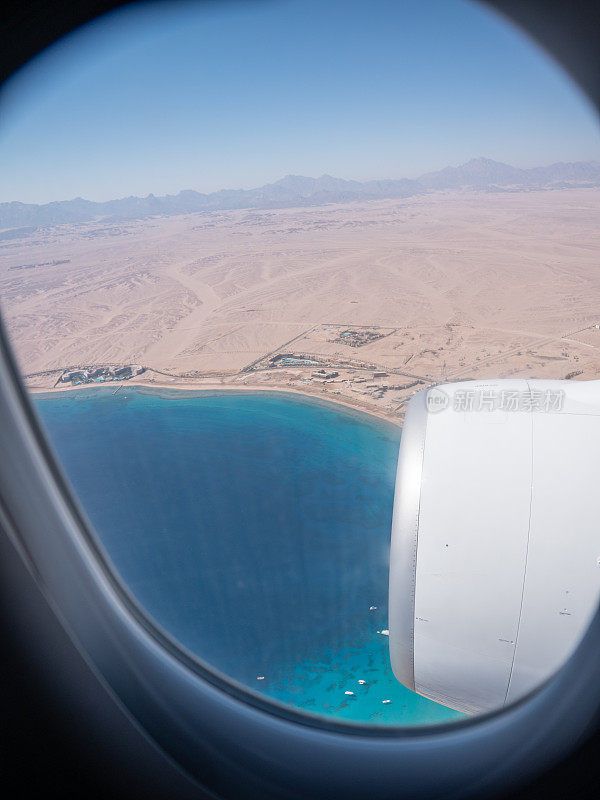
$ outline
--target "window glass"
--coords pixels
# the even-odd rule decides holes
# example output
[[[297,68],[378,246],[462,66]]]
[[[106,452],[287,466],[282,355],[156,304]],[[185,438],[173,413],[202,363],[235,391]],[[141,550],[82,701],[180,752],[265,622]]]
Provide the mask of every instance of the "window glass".
[[[596,118],[569,81],[523,34],[475,4],[453,0],[149,4],[121,10],[81,29],[36,58],[5,86],[0,136],[0,284],[2,311],[26,385],[63,469],[115,571],[147,615],[182,647],[227,679],[302,713],[368,725],[413,726],[458,720],[487,706],[455,703],[426,683],[436,656],[415,650],[416,691],[401,684],[390,667],[388,579],[396,470],[407,404],[419,392],[450,381],[505,379],[587,380],[600,374],[600,282],[598,278],[599,145]],[[467,674],[472,662],[438,658],[443,683],[452,668]],[[426,567],[433,584],[443,573]]]

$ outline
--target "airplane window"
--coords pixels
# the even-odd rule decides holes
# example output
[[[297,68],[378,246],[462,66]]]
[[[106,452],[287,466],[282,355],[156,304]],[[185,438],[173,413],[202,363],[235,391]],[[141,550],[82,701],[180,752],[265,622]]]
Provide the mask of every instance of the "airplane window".
[[[592,482],[600,427],[600,280],[598,275],[600,171],[597,121],[590,107],[555,64],[515,28],[473,3],[456,0],[294,2],[136,5],[91,23],[36,58],[5,86],[0,141],[0,285],[2,309],[24,382],[60,464],[114,571],[150,620],[193,657],[246,691],[306,715],[368,726],[404,727],[459,721],[512,702],[543,683],[573,652],[598,602],[600,547],[594,524],[600,512]]]

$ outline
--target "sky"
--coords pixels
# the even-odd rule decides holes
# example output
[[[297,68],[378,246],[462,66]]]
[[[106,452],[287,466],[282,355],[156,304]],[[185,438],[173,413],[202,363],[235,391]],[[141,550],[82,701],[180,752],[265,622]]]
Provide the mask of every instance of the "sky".
[[[521,167],[600,158],[600,138],[596,112],[558,65],[523,33],[471,0],[190,0],[132,5],[83,27],[42,53],[9,81],[0,96],[0,200],[39,203],[78,197],[101,201],[130,195],[171,194],[187,189],[208,192],[224,188],[252,188],[294,173],[316,177],[324,173],[350,179],[417,177],[421,173],[484,156]]]

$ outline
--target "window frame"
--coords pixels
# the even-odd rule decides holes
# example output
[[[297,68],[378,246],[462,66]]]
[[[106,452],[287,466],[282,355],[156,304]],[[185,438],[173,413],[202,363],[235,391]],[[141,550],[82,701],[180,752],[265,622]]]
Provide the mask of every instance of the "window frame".
[[[60,623],[98,677],[146,733],[204,789],[216,795],[280,799],[359,798],[477,797],[514,788],[551,767],[598,727],[600,709],[600,610],[595,616],[580,646],[556,675],[533,694],[513,706],[485,716],[443,725],[401,730],[341,724],[297,714],[217,676],[179,646],[147,618],[112,570],[61,472],[24,387],[3,326],[0,321],[0,502],[0,528],[7,534]],[[101,3],[56,30],[46,42],[25,40],[20,64],[41,47],[78,24],[119,3]],[[534,7],[537,2],[503,3],[483,0],[483,4],[513,12]],[[581,82],[595,100],[594,87],[584,76]],[[542,16],[552,6],[565,4],[542,2]],[[31,18],[20,19],[21,28],[31,27]]]

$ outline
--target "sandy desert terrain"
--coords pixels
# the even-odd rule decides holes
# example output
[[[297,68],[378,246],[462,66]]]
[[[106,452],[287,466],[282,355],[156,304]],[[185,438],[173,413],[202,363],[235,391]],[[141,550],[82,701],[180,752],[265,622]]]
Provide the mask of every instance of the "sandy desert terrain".
[[[138,364],[145,370],[135,381],[180,386],[226,386],[294,389],[340,400],[401,422],[407,400],[418,388],[451,379],[517,376],[584,379],[600,377],[600,267],[600,188],[543,191],[438,193],[417,197],[295,209],[210,212],[129,222],[68,224],[45,228],[0,245],[0,293],[3,312],[27,385],[37,390],[67,385],[60,378],[67,370]]]

